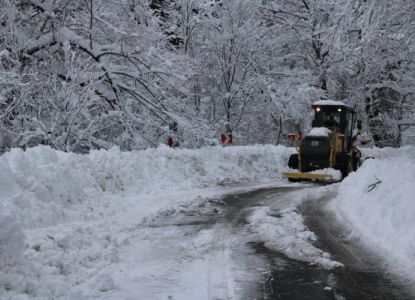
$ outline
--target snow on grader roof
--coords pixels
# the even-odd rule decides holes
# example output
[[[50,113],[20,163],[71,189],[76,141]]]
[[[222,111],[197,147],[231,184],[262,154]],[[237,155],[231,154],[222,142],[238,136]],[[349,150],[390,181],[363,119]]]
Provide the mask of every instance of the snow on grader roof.
[[[320,106],[327,105],[333,105],[346,106],[346,104],[341,101],[329,100],[320,100],[312,104],[315,105],[322,105]]]
[[[354,108],[348,105],[341,101],[331,100],[320,100],[312,104],[312,106],[313,108],[317,106],[341,106],[345,107],[350,110],[354,111]]]

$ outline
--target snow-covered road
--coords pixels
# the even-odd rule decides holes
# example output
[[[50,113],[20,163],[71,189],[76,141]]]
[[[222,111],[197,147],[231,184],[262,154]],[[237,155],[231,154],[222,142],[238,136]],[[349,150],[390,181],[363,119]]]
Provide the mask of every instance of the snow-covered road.
[[[302,185],[288,187],[284,186],[264,188],[242,193],[235,191],[220,198],[205,198],[196,204],[181,206],[177,209],[163,212],[134,227],[129,245],[124,248],[120,260],[107,269],[114,280],[114,288],[100,295],[102,299],[293,299],[412,299],[409,285],[393,276],[385,269],[381,259],[362,244],[336,222],[335,216],[323,207],[335,198],[337,186]]]
[[[144,222],[130,226],[131,232],[128,245],[124,246],[119,260],[106,269],[111,274],[114,281],[113,288],[99,297],[105,299],[257,299],[269,292],[264,285],[273,270],[268,264],[266,258],[254,247],[265,243],[269,247],[295,259],[318,265],[324,270],[342,265],[331,260],[329,254],[316,248],[312,244],[317,237],[305,227],[301,215],[295,208],[301,201],[305,194],[298,191],[299,187],[280,187],[262,190],[239,194],[247,188],[237,185],[230,188],[224,186],[215,192],[228,195],[223,198],[209,197],[201,198],[195,203],[181,205],[174,209],[159,212]],[[319,291],[324,291],[325,286],[323,281]]]

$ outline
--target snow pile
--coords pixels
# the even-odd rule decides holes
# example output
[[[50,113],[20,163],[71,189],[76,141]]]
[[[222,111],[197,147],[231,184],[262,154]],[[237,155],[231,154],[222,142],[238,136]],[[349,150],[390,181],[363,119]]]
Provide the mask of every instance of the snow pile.
[[[324,168],[326,169],[316,170],[308,173],[313,174],[320,174],[331,175],[333,180],[336,181],[340,180],[342,179],[342,175],[340,171],[330,168]]]
[[[268,207],[263,207],[255,210],[249,220],[250,225],[267,247],[283,253],[292,259],[299,260],[319,265],[327,269],[338,267],[343,265],[340,263],[330,259],[330,254],[317,248],[312,245],[317,239],[314,233],[308,230],[301,215],[295,207],[290,207],[280,211],[274,211]]]
[[[315,105],[325,105],[329,106],[332,105],[345,106],[345,103],[341,101],[329,100],[320,100],[312,104]]]
[[[55,151],[47,147],[38,147],[25,151],[15,149],[0,158],[2,170],[0,181],[2,192],[0,196],[0,207],[2,213],[8,212],[19,223],[25,228],[34,228],[51,226],[64,222],[78,220],[87,220],[94,217],[90,212],[102,204],[102,195],[107,194],[164,195],[177,191],[181,191],[239,181],[253,181],[266,178],[275,178],[279,177],[292,149],[281,147],[268,146],[234,147],[230,148],[214,147],[196,150],[176,149],[160,146],[159,148],[136,152],[122,152],[116,148],[109,151],[94,151],[89,155],[80,155]],[[82,206],[82,212],[73,209]]]
[[[331,130],[325,127],[316,127],[312,129],[311,129],[307,136],[324,137],[328,137],[332,132]]]
[[[72,211],[68,208],[81,204],[85,201],[93,202],[102,192],[96,180],[88,169],[90,165],[87,158],[78,155],[61,153],[46,147],[38,147],[24,152],[20,149],[14,149],[9,153],[4,154],[0,159],[0,165],[2,165],[2,175],[0,179],[0,185],[3,192],[0,196],[0,207],[2,212],[7,212],[13,216],[15,220],[25,228],[32,228],[52,226],[64,221],[76,219],[82,219],[83,215]]]
[[[122,152],[117,148],[107,151],[93,151],[88,155],[58,152],[46,147],[38,147],[24,151],[16,149],[0,157],[0,189],[0,299],[84,299],[99,298],[119,290],[120,278],[128,279],[132,289],[136,289],[136,277],[142,284],[154,282],[145,268],[150,267],[162,277],[176,261],[168,262],[171,256],[158,255],[164,252],[193,259],[185,276],[190,276],[193,264],[205,265],[202,254],[212,245],[213,233],[200,236],[200,240],[186,240],[186,229],[172,225],[171,229],[146,227],[153,218],[164,218],[179,211],[189,215],[199,210],[207,214],[217,213],[209,202],[217,196],[218,189],[208,187],[221,186],[222,195],[237,187],[222,187],[242,180],[244,188],[250,187],[246,182],[280,178],[290,154],[294,152],[293,148],[269,146],[234,147],[208,147],[196,150],[176,149],[162,147],[135,152]],[[415,208],[413,201],[415,172],[413,166],[415,148],[408,147],[400,149],[375,149],[363,151],[363,157],[370,157],[357,172],[350,174],[341,184],[330,187],[339,189],[339,194],[333,205],[339,215],[346,219],[365,240],[386,256],[391,264],[411,274],[415,272]],[[311,189],[307,188],[277,199],[265,199],[260,206],[253,208],[249,221],[256,239],[292,258],[318,264],[328,269],[342,265],[330,259],[330,255],[312,246],[316,236],[306,228],[302,217],[295,207],[305,201]],[[154,239],[159,241],[160,251],[154,251]],[[112,270],[124,270],[123,274],[113,274]],[[320,189],[313,189],[313,198],[319,193]],[[166,286],[171,283],[168,275],[164,281]],[[146,262],[146,250],[152,259]],[[180,263],[174,270],[182,271]],[[132,262],[129,254],[135,254]],[[126,266],[119,269],[113,266]],[[190,251],[183,254],[183,249]],[[146,289],[149,294],[153,289]]]
[[[106,268],[119,261],[119,252],[122,246],[128,243],[127,236],[121,228],[110,223],[96,222],[94,223],[83,223],[63,224],[45,229],[31,230],[25,230],[28,236],[27,247],[24,257],[36,276],[35,288],[27,293],[34,298],[39,296],[39,286],[43,288],[43,295],[47,299],[66,298],[75,299],[88,299],[99,296],[103,292],[114,289],[114,281],[111,274],[109,274]],[[29,273],[26,278],[34,281]]]
[[[6,214],[2,212],[0,215],[0,297],[3,291],[15,290],[19,293],[23,293],[26,289],[26,282],[24,274],[28,272],[25,265],[22,255],[25,249],[24,240],[23,242],[24,236],[23,231],[19,225],[10,214]]]
[[[415,271],[415,170],[414,163],[415,147],[405,147],[400,149],[377,149],[365,151],[363,155],[376,158],[366,160],[358,171],[349,175],[341,184],[334,206],[339,213],[366,242],[383,255],[393,268],[412,277]]]
[[[180,193],[199,188],[216,186],[239,181],[251,181],[280,177],[289,155],[294,151],[290,148],[269,146],[235,147],[210,147],[197,150],[173,149],[165,146],[136,152],[122,152],[117,148],[107,151],[93,151],[88,155],[80,155],[55,151],[47,147],[40,146],[26,151],[14,149],[0,157],[1,174],[0,179],[0,283],[0,299],[29,295],[33,298],[50,299],[62,298],[89,299],[114,288],[113,277],[104,270],[118,260],[120,248],[128,243],[128,237],[145,216],[157,212],[164,205],[176,206],[181,202],[191,200],[189,195],[176,196]]]
[[[326,175],[327,180],[331,180],[329,179],[331,175],[331,177],[333,181],[338,181],[342,179],[342,175],[340,171],[330,168],[324,168],[326,169],[322,169],[309,172],[305,172],[308,174],[313,174]],[[295,169],[290,169],[286,168],[287,172],[292,173],[301,173],[299,170]]]
[[[92,152],[90,156],[90,168],[94,169],[92,174],[97,180],[103,189],[111,191],[125,189],[140,194],[160,194],[161,191],[167,194],[171,191],[188,190],[198,187],[205,187],[223,184],[228,182],[243,181],[254,181],[265,178],[276,178],[280,176],[293,149],[289,148],[271,146],[231,147],[206,147],[198,150],[180,149],[173,149],[162,145],[158,148],[137,152],[120,152],[119,150],[101,151]]]

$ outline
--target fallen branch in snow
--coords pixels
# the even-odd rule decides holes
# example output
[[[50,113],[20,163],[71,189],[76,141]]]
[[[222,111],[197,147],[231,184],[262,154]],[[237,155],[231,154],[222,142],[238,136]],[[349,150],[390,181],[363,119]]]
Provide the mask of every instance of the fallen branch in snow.
[[[367,191],[365,192],[368,193],[372,191],[378,184],[382,183],[381,179],[380,181],[375,175],[375,177],[377,181],[378,182],[376,182],[372,184],[368,185],[368,188],[371,188]]]

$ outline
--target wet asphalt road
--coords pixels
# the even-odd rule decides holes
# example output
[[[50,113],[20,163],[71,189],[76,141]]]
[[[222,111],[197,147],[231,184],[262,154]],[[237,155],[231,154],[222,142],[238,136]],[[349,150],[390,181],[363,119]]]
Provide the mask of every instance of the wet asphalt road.
[[[262,279],[255,288],[251,286],[247,287],[245,295],[241,295],[241,299],[327,299],[344,300],[383,299],[393,300],[403,299],[407,300],[414,299],[413,288],[406,282],[393,277],[384,267],[381,260],[371,253],[356,241],[350,238],[347,232],[337,224],[333,216],[323,210],[323,206],[335,195],[329,195],[321,199],[308,199],[298,208],[305,220],[307,227],[319,237],[315,246],[331,254],[333,260],[343,263],[344,267],[327,270],[315,265],[290,259],[283,254],[270,250],[260,243],[247,243],[253,252],[265,261],[267,271],[263,272]],[[217,216],[217,222],[222,222],[235,232],[247,224],[246,217],[250,208],[260,205],[262,199],[274,199],[269,201],[278,201],[279,196],[294,190],[290,188],[274,188],[260,190],[223,199],[222,206],[224,213]]]

